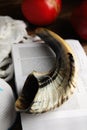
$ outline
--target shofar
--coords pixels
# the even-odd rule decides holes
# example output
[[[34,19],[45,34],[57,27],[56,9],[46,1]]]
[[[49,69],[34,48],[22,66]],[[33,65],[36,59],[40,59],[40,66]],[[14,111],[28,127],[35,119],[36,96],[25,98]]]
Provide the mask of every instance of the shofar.
[[[41,28],[40,28],[35,31],[35,34],[39,36],[47,45],[51,47],[51,48],[54,52],[56,56],[56,61],[55,65],[49,72],[45,73],[39,73],[36,71],[34,71],[30,74],[29,75],[26,80],[21,94],[17,100],[15,104],[16,110],[20,112],[35,113],[40,113],[48,111],[54,108],[58,107],[68,100],[73,93],[76,87],[76,59],[72,50],[71,49],[63,39],[53,32],[49,30]]]

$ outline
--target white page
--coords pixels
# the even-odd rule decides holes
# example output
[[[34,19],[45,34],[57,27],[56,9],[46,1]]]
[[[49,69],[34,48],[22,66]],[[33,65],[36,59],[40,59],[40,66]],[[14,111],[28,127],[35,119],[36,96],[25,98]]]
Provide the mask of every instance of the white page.
[[[37,42],[37,44],[29,40],[28,39],[29,43],[29,44],[27,43],[19,45],[21,44],[17,44],[13,45],[12,49],[12,53],[14,65],[15,73],[15,82],[16,80],[18,95],[21,92],[23,85],[25,81],[25,80],[30,73],[34,70],[41,72],[45,72],[50,70],[53,66],[55,63],[55,58],[54,58],[55,56],[51,49],[50,48],[49,49],[47,45],[40,43],[38,44]]]
[[[78,67],[80,68],[78,68],[80,72],[85,71],[85,68],[87,72],[87,57],[85,52],[84,51],[84,50],[79,42],[80,41],[74,40],[68,40],[70,39],[66,40],[66,41],[71,47],[76,56],[78,64]]]
[[[21,117],[23,130],[28,130],[28,128],[31,130],[36,130],[36,128],[39,130],[45,130],[50,129],[50,130],[54,128],[56,130],[63,130],[73,128],[77,127],[76,128],[76,129],[79,128],[79,130],[83,130],[81,129],[83,125],[82,122],[85,121],[83,122],[87,121],[87,82],[86,77],[87,69],[86,64],[87,66],[87,57],[83,49],[77,40],[66,40],[67,42],[71,47],[75,54],[77,58],[78,66],[78,73],[77,88],[75,92],[70,99],[66,102],[60,107],[50,112],[48,112],[44,114],[37,115],[21,114]],[[15,71],[15,75],[17,86],[18,93],[20,94],[21,91],[25,80],[28,74],[29,73],[33,70],[33,68],[39,71],[39,65],[37,65],[39,62],[40,61],[41,66],[44,71],[47,70],[53,66],[48,66],[53,64],[55,62],[55,58],[53,63],[53,60],[54,54],[50,52],[46,54],[45,50],[40,52],[39,50],[44,50],[47,48],[43,49],[45,45],[41,44],[36,44],[31,41],[29,41],[29,44],[15,45],[13,47],[12,52],[14,64]],[[24,71],[23,67],[23,62],[26,69],[27,66],[28,70],[29,71],[25,70],[25,72],[22,71]],[[22,53],[20,57],[20,53],[19,49],[20,49],[22,50],[23,54]],[[52,62],[50,63],[52,64],[45,64],[45,62],[47,61],[48,63]],[[32,51],[30,51],[27,53],[27,49]],[[51,126],[50,124],[49,126],[49,122],[52,122]],[[85,123],[86,127],[83,128],[87,128],[87,126]],[[23,50],[22,49],[25,48],[25,51]],[[26,54],[26,52],[28,56],[27,58]],[[76,126],[73,124],[76,123]],[[44,64],[46,65],[43,66],[43,63]],[[29,64],[28,65],[28,60],[29,62]],[[36,52],[37,50],[38,52],[38,53]],[[28,67],[30,65],[29,69]],[[76,120],[76,122],[73,121]],[[31,48],[34,47],[36,48]],[[32,52],[33,49],[33,54]],[[35,68],[34,66],[35,63]],[[44,63],[42,62],[44,61]],[[26,73],[27,71],[28,73]],[[49,61],[50,59],[50,62]],[[25,61],[27,62],[24,62]],[[59,125],[60,124],[62,125]]]

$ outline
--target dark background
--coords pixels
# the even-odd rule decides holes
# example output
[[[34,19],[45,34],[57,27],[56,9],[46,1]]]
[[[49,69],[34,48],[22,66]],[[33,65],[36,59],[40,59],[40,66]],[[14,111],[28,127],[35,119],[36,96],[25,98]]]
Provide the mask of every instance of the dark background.
[[[55,22],[50,25],[46,26],[48,28],[57,33],[64,38],[77,38],[77,37],[71,26],[70,22],[70,18],[73,10],[82,0],[62,0],[62,9],[60,14]],[[21,19],[29,23],[24,17],[21,11],[21,4],[23,0],[0,0],[0,15],[8,15],[16,19]],[[35,27],[35,26],[29,24],[29,29],[31,29]]]

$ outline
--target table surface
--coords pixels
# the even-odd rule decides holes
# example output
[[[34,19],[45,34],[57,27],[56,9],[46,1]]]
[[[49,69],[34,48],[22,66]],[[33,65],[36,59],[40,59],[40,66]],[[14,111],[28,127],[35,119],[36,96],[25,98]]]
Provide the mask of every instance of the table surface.
[[[59,35],[64,39],[74,39],[79,40],[84,49],[87,55],[87,41],[85,41],[78,36],[75,32],[70,22],[70,19],[73,8],[78,5],[80,1],[81,3],[81,0],[73,1],[67,0],[63,0],[63,7],[61,12],[59,16],[52,24],[45,26],[43,26],[53,31]],[[21,11],[21,9],[20,5],[22,1],[23,0],[0,0],[0,15],[8,15],[16,19],[20,19],[25,21],[28,25],[28,30],[29,32],[36,28],[38,27],[36,26],[35,26],[29,23],[24,17]],[[18,114],[17,120],[14,127],[13,126],[12,130],[22,130],[20,119],[20,115]],[[13,79],[9,82],[8,82],[11,86],[13,89],[15,93],[16,91],[14,86],[15,86],[14,76]],[[17,98],[17,95],[16,96]]]

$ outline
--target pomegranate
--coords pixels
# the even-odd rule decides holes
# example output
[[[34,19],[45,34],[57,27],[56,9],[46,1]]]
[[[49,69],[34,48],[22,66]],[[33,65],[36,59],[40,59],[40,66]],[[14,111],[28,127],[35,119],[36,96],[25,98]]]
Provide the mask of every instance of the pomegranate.
[[[59,14],[61,10],[61,0],[25,0],[23,1],[21,6],[23,14],[28,21],[33,24],[41,26],[42,25],[46,25],[50,24],[56,19]]]
[[[71,22],[73,26],[73,27],[76,32],[80,37],[81,39],[86,40],[87,40],[87,0],[85,0],[81,2],[81,4],[76,7],[73,12],[71,18]]]

